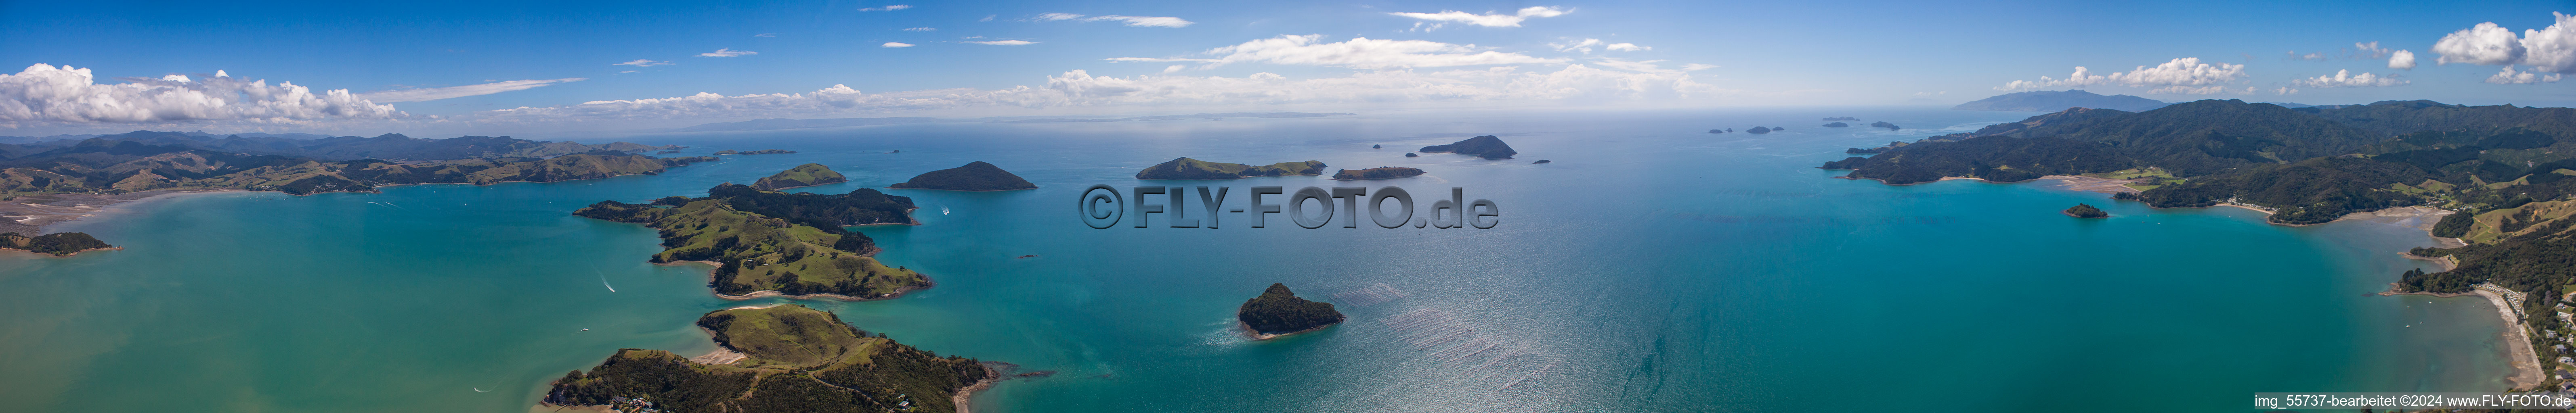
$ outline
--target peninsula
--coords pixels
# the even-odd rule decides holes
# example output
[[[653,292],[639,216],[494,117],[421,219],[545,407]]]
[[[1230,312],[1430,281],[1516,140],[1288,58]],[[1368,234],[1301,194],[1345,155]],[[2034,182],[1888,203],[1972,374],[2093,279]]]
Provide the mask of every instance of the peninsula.
[[[1311,301],[1296,296],[1285,284],[1275,283],[1258,296],[1248,300],[1238,309],[1238,318],[1246,330],[1256,339],[1266,339],[1315,330],[1344,321],[1346,317],[1334,309],[1333,304]]]
[[[1189,180],[1232,179],[1257,176],[1320,175],[1326,164],[1320,161],[1284,162],[1262,166],[1254,166],[1243,164],[1209,162],[1182,157],[1146,168],[1135,175],[1136,179]]]
[[[85,233],[71,232],[44,234],[31,237],[12,232],[0,233],[0,249],[14,249],[58,256],[70,256],[84,251],[116,248]]]
[[[711,334],[718,351],[691,359],[663,350],[621,349],[587,372],[575,370],[550,383],[540,406],[603,407],[623,412],[961,412],[970,392],[989,386],[1002,375],[974,359],[939,355],[849,326],[833,314],[792,304],[764,307],[740,307],[709,312],[695,324]]]
[[[752,187],[760,190],[769,191],[846,182],[846,177],[824,165],[813,163],[806,163],[770,176],[762,178],[755,182]]]
[[[1406,167],[1394,167],[1390,166],[1357,170],[1345,169],[1339,170],[1331,179],[1340,180],[1367,180],[1401,178],[1421,175],[1425,172],[1421,169]]]
[[[1419,151],[1429,153],[1444,152],[1478,156],[1488,159],[1509,159],[1518,153],[1493,134],[1474,137],[1444,145],[1434,145],[1422,147]]]
[[[1018,176],[987,162],[975,161],[959,167],[933,171],[920,174],[905,182],[893,184],[888,188],[968,191],[1001,191],[1031,189],[1036,189],[1037,186]]]
[[[908,212],[914,208],[910,198],[883,194],[866,188],[840,195],[762,191],[741,185],[723,184],[710,190],[707,198],[666,197],[643,205],[605,200],[573,212],[575,216],[642,224],[659,230],[665,249],[648,260],[655,263],[706,262],[717,264],[708,285],[723,299],[745,299],[783,295],[792,298],[825,298],[861,300],[892,298],[909,291],[932,286],[927,277],[902,267],[888,267],[870,256],[880,250],[865,234],[843,230],[842,226],[887,223],[913,223]]]

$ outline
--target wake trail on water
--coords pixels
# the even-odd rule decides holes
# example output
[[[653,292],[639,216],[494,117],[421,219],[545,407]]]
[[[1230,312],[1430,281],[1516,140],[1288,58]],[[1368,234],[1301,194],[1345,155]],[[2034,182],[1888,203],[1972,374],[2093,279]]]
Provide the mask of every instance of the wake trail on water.
[[[595,274],[599,275],[600,279],[605,287],[612,292],[617,292],[608,282],[605,278],[604,273],[600,273],[594,269]]]

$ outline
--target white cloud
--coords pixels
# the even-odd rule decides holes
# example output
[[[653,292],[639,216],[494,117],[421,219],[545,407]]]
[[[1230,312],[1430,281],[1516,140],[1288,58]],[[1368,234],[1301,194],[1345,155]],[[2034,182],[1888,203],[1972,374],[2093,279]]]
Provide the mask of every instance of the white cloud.
[[[1119,15],[1087,16],[1082,14],[1062,13],[1045,13],[1032,18],[1033,21],[1052,21],[1075,20],[1084,22],[1113,21],[1125,23],[1126,26],[1137,27],[1166,27],[1175,28],[1191,26],[1194,22],[1175,17],[1126,16]]]
[[[2386,58],[2395,50],[2380,47],[2378,42],[2374,41],[2372,42],[2358,42],[2354,43],[2354,48],[2356,52],[2354,57],[2359,58],[2373,59]]]
[[[1459,11],[1446,10],[1436,13],[1398,12],[1388,14],[1392,15],[1434,22],[1451,22],[1490,27],[1520,27],[1521,23],[1531,18],[1555,17],[1570,13],[1572,9],[1565,9],[1549,6],[1534,6],[1521,9],[1510,15],[1496,13],[1476,14]]]
[[[2280,87],[2275,90],[2276,95],[2286,95],[2298,93],[2301,90],[2287,87]]]
[[[2037,81],[2016,80],[1994,89],[2011,92],[2060,87],[2082,88],[2087,86],[2108,84],[2135,87],[2164,87],[2150,93],[2209,94],[2227,91],[2214,85],[2236,81],[2246,77],[2241,64],[2203,63],[2197,58],[2177,58],[2153,67],[2139,66],[2129,72],[2121,72],[2108,75],[2092,75],[2088,68],[2079,66],[2067,79],[2057,79],[2043,76]]]
[[[614,65],[628,65],[642,67],[648,67],[662,65],[671,65],[676,64],[665,61],[656,61],[648,59],[637,59],[635,60],[626,62],[611,64]]]
[[[1347,67],[1365,69],[1564,63],[1565,59],[1542,58],[1516,53],[1481,51],[1474,45],[1464,45],[1418,40],[1388,40],[1357,38],[1341,42],[1319,43],[1322,35],[1286,35],[1274,38],[1253,40],[1240,44],[1212,49],[1204,53],[1222,57],[1213,59],[1158,58],[1111,58],[1107,61],[1167,62],[1182,61],[1206,62],[1208,67],[1244,62]]]
[[[1590,38],[1586,38],[1578,41],[1563,43],[1549,43],[1549,46],[1560,52],[1578,52],[1587,54],[1591,52],[1593,47],[1601,46],[1606,43],[1598,39]]]
[[[2436,43],[2431,50],[2440,55],[2436,64],[2463,63],[2485,65],[2504,65],[2519,62],[2524,51],[2522,43],[2516,39],[2515,33],[2490,22],[2477,24],[2472,29],[2464,29],[2445,36]]]
[[[284,81],[272,86],[264,80],[246,82],[219,72],[217,76],[199,80],[176,75],[155,79],[130,79],[120,84],[96,84],[90,69],[35,64],[14,75],[0,74],[0,127],[14,128],[36,124],[65,123],[131,123],[209,120],[234,120],[265,123],[304,123],[321,120],[398,118],[408,116],[391,105],[376,104],[340,88],[316,94],[308,88]]]
[[[989,45],[1011,46],[1033,44],[1038,42],[1025,41],[1023,40],[1000,40],[996,41],[965,41],[960,43],[965,43]]]
[[[776,33],[762,33],[753,35],[753,37],[769,37],[773,38],[776,37]]]
[[[2525,50],[2523,63],[2533,66],[2535,72],[2568,73],[2576,73],[2576,15],[2564,14],[2553,12],[2554,24],[2542,30],[2526,30],[2521,44]]]
[[[2390,54],[2388,62],[2388,67],[2393,69],[2410,70],[2416,66],[2416,60],[2414,55],[2411,51],[2403,50],[2396,50]]]
[[[1605,46],[1605,49],[1613,51],[1634,51],[1651,50],[1651,47],[1637,45],[1633,43],[1613,43]]]
[[[2317,88],[2354,87],[2383,87],[2405,85],[2410,81],[2390,77],[2378,76],[2367,72],[2357,75],[2351,75],[2348,70],[2339,70],[2337,74],[2295,80],[2291,83],[2301,86]]]
[[[1167,74],[1171,73],[1175,73],[1180,71],[1186,68],[1186,65],[1170,65],[1165,68],[1161,73]]]
[[[371,92],[357,95],[358,98],[373,102],[393,103],[398,102],[416,102],[482,95],[536,88],[554,84],[587,80],[586,78],[565,78],[559,79],[502,81],[472,85],[432,88],[421,88],[401,89]]]
[[[989,15],[977,21],[981,22],[989,22],[995,19],[999,15]]]
[[[1660,67],[1660,63],[1668,61],[1664,60],[1630,61],[1621,59],[1604,57],[1594,60],[1594,63],[1603,67],[1646,73],[1678,73],[1709,69],[1718,66],[1702,64],[1687,64],[1679,69],[1665,69]]]
[[[901,30],[906,31],[914,31],[919,32],[936,31],[936,28],[928,27],[914,27],[912,28],[906,28]]]
[[[917,45],[907,43],[895,42],[885,42],[880,46],[886,48],[895,48],[912,47]]]
[[[712,52],[698,54],[699,57],[734,57],[748,55],[758,54],[758,52],[750,51],[737,51],[726,48],[720,48],[719,50]]]
[[[2535,72],[2519,72],[2512,65],[2506,65],[2499,73],[2488,78],[2484,82],[2500,84],[2526,84],[2553,83],[2563,79],[2561,74],[2543,74]]]
[[[634,70],[624,70],[617,73],[635,73],[640,71]]]
[[[892,11],[908,9],[914,7],[909,5],[887,5],[889,6],[864,8],[859,9],[859,11]]]

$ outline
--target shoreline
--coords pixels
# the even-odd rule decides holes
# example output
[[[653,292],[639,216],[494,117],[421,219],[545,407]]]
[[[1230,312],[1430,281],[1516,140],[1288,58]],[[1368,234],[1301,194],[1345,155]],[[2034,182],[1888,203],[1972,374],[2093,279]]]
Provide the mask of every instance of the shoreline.
[[[2482,289],[2473,289],[2467,293],[2401,293],[2395,291],[2395,283],[2391,283],[2389,289],[2377,294],[2382,296],[2403,295],[2422,295],[2438,297],[2457,297],[2462,295],[2475,294],[2488,299],[2507,326],[2498,333],[2506,342],[2502,349],[2514,371],[2505,378],[2516,389],[2545,383],[2545,365],[2540,361],[2523,323],[2513,308],[2503,297]],[[2221,202],[2208,207],[2177,207],[2203,209],[2220,206],[2240,208],[2263,213],[2263,224],[2290,227],[2301,227],[2347,221],[2370,221],[2394,225],[2413,218],[2415,225],[2403,225],[2421,231],[2441,248],[2455,248],[2466,245],[2465,241],[2454,238],[2435,237],[2429,232],[2438,218],[2458,212],[2422,206],[2395,207],[2349,213],[2330,221],[2310,224],[2287,224],[2270,221],[2273,211],[2260,207],[2229,202]],[[2065,181],[2061,189],[2091,192],[2104,192],[2081,188],[2074,182],[2101,178],[2060,175],[2049,175],[2039,179],[2058,179]],[[2434,262],[2448,271],[2459,264],[2455,257],[2421,257],[2408,252],[2399,252],[2406,258]],[[1853,178],[1846,175],[1834,178],[1876,180],[1886,185],[1899,186],[1938,182],[1956,179],[1985,180],[1973,178],[1947,177],[1935,181],[1906,184],[1889,184],[1873,178]]]
[[[970,405],[972,393],[990,389],[998,382],[1002,380],[1003,371],[978,364],[987,371],[989,375],[973,384],[959,389],[952,397],[952,404],[955,409],[955,413],[971,413]]]
[[[44,233],[44,228],[51,225],[97,217],[99,212],[109,211],[121,206],[131,208],[134,204],[192,196],[244,192],[262,192],[237,189],[165,189],[112,195],[75,193],[28,195],[0,202],[0,217],[15,217],[0,223],[0,232]]]
[[[1040,189],[1038,188],[1000,189],[1001,190],[963,190],[947,189],[925,188],[913,188],[889,186],[884,188],[887,189],[930,190],[935,191],[970,192],[1002,192],[1028,190]]]
[[[1286,336],[1317,331],[1329,327],[1340,324],[1342,322],[1336,322],[1297,331],[1277,334],[1262,333],[1253,329],[1248,325],[1238,320],[1237,325],[1238,329],[1244,333],[1248,337],[1256,341],[1264,341]]]

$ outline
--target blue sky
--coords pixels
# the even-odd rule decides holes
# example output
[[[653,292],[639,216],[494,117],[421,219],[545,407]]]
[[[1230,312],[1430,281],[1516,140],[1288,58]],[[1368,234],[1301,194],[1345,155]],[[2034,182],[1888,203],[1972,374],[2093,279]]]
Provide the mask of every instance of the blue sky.
[[[1209,110],[1426,110],[1457,107],[1596,108],[1799,105],[1947,105],[2015,90],[2087,89],[2174,101],[2215,98],[2330,104],[2413,98],[2472,104],[2576,105],[2576,82],[2555,81],[2576,66],[2556,63],[2576,39],[2521,34],[2559,24],[2552,12],[2576,13],[2576,2],[2160,2],[2148,5],[2093,2],[1158,2],[466,2],[190,3],[52,2],[0,0],[0,77],[0,133],[33,134],[169,127],[347,132],[419,129],[491,132],[678,125],[767,117],[970,116],[1188,113]],[[2434,50],[2446,37],[2492,21],[2522,53],[2512,56],[2445,55]],[[25,73],[17,69],[38,64],[89,70],[88,84],[67,84],[71,72]],[[2400,49],[2416,56],[2413,68],[2392,68],[2388,55]],[[309,97],[289,96],[281,81],[308,88]],[[2091,76],[2067,80],[2079,65]]]

